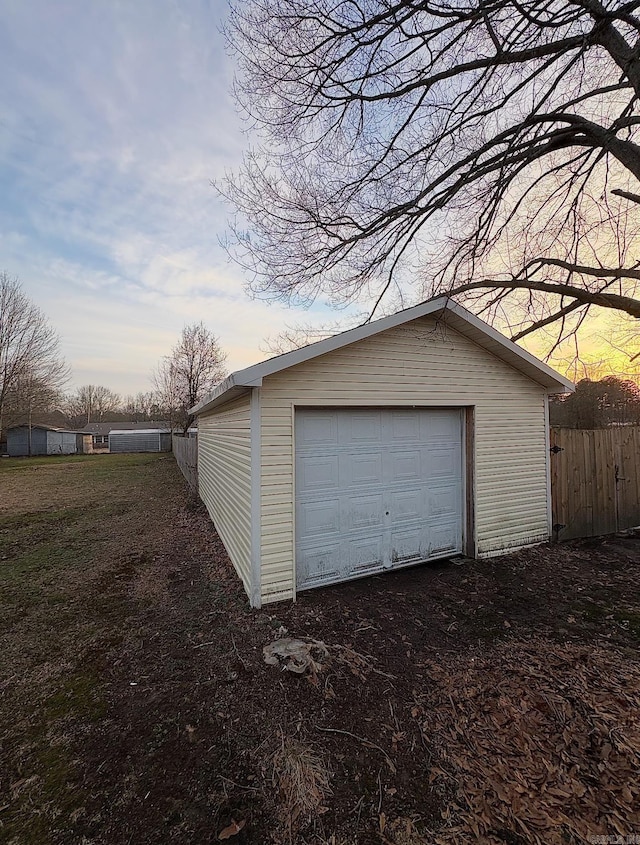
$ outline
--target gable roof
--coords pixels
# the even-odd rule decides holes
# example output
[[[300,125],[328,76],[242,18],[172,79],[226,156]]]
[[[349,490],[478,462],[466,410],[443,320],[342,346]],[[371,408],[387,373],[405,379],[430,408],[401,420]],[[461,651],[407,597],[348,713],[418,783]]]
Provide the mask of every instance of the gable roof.
[[[83,433],[78,430],[72,430],[45,424],[35,423],[30,426],[32,430],[38,430],[61,433],[76,434]],[[7,431],[14,431],[20,429],[28,429],[29,427],[28,423],[20,423],[8,427]]]
[[[170,430],[167,428],[149,428],[145,429],[139,428],[134,429],[111,429],[108,437],[121,435],[124,436],[130,436],[133,434],[171,434]]]
[[[514,343],[463,307],[446,296],[440,296],[415,306],[275,357],[233,373],[218,385],[206,398],[188,411],[192,414],[198,415],[227,402],[251,388],[260,386],[265,377],[422,317],[431,316],[443,319],[453,329],[471,340],[545,388],[548,393],[562,393],[573,392],[574,385],[550,367]]]
[[[108,435],[110,431],[121,430],[145,430],[151,428],[155,429],[170,430],[170,423],[166,421],[147,421],[138,422],[131,421],[105,422],[96,422],[90,423],[83,427],[82,433],[98,435]]]

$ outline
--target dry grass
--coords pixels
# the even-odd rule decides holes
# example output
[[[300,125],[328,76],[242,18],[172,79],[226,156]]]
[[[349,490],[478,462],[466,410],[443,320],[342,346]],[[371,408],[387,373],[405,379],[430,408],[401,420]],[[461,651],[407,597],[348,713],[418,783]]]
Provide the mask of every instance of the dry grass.
[[[92,503],[100,504],[107,495],[111,501],[118,496],[117,478],[126,478],[131,481],[131,470],[138,466],[149,466],[160,456],[152,455],[89,455],[83,456],[53,457],[22,459],[0,459],[0,474],[2,493],[0,500],[0,516],[6,516],[87,506]],[[128,483],[127,494],[137,485]]]
[[[286,824],[291,835],[299,824],[307,822],[310,817],[323,811],[325,801],[331,793],[330,785],[332,773],[322,755],[309,746],[291,737],[282,735],[280,746],[272,755],[272,782],[279,790]]]
[[[167,511],[160,496],[173,483],[173,496],[181,490],[169,457],[153,455],[106,456],[71,460],[54,458],[0,461],[0,676],[0,765],[0,840],[16,845],[48,845],[55,840],[50,831],[78,820],[84,811],[78,773],[77,737],[103,721],[107,708],[100,655],[129,636],[126,619],[136,600],[158,604],[166,592],[164,572],[152,572],[158,511]],[[156,498],[151,504],[140,495],[145,485]]]

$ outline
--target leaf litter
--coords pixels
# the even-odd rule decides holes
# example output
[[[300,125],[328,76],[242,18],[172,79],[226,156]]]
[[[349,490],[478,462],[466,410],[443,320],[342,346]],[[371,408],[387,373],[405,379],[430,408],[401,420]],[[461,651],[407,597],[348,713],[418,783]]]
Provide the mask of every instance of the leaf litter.
[[[478,838],[487,843],[505,842],[504,831],[520,834],[525,842],[537,845],[585,841],[596,835],[628,836],[640,830],[640,720],[640,667],[612,650],[531,639],[525,642],[504,643],[472,661],[456,658],[430,662],[425,667],[435,684],[413,712],[419,717],[423,732],[438,754],[439,760],[432,768],[430,783],[455,783],[454,797],[446,813],[448,824],[434,840],[439,843],[467,842]]]

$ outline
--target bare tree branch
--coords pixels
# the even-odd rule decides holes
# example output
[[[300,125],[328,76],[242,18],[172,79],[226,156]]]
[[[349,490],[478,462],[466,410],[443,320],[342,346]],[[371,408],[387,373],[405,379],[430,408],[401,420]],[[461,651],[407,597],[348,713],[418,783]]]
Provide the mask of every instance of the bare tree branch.
[[[238,212],[228,249],[250,275],[252,292],[293,302],[325,297],[337,303],[387,301],[392,290],[414,302],[438,293],[457,291],[469,306],[491,318],[507,311],[533,328],[547,328],[556,319],[562,337],[571,337],[582,312],[579,306],[615,308],[637,315],[636,233],[640,228],[640,50],[638,4],[599,0],[461,0],[455,4],[426,0],[393,3],[386,0],[249,0],[232,8],[228,37],[237,60],[236,97],[252,122],[255,142],[239,171],[217,186]]]
[[[526,328],[512,335],[511,340],[516,342],[526,336],[537,331],[542,328],[555,322],[559,319],[565,317],[581,307],[583,303],[579,301],[574,301],[547,316],[533,323]]]
[[[638,194],[627,191],[620,189],[614,189],[611,194],[625,198],[633,202],[640,204],[640,195]]]
[[[55,399],[69,378],[69,370],[60,353],[59,337],[44,315],[23,291],[18,279],[2,272],[0,276],[0,432],[6,422],[9,413],[19,411],[34,400],[45,405]]]

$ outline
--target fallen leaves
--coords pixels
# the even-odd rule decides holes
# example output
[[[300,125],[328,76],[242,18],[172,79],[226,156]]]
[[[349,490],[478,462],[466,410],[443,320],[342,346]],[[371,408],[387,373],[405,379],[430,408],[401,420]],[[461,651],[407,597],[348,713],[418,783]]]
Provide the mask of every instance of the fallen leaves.
[[[218,836],[218,840],[226,840],[236,836],[244,827],[247,821],[243,820],[237,822],[233,819],[232,819],[230,824],[222,830]]]
[[[535,845],[587,840],[590,836],[634,832],[640,828],[640,787],[636,776],[640,762],[640,725],[636,715],[640,706],[640,666],[609,651],[533,640],[523,643],[504,643],[489,656],[462,665],[461,657],[430,665],[431,676],[438,680],[431,697],[422,704],[429,717],[422,730],[437,748],[442,763],[433,767],[429,782],[456,783],[455,797],[449,806],[449,824],[435,840],[439,843],[464,842],[470,834],[486,843],[504,841],[491,838],[497,829],[522,836]]]

